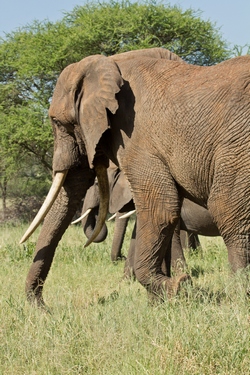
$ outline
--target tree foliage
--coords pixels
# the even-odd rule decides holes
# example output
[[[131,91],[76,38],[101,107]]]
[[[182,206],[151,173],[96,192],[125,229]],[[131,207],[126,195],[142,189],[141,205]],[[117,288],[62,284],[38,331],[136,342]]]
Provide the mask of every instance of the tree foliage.
[[[138,2],[132,3],[126,0],[121,2],[97,3],[89,3],[83,7],[77,7],[69,14],[63,20],[69,27],[72,31],[72,38],[75,54],[78,50],[81,54],[78,59],[90,54],[99,53],[109,55],[134,49],[157,47],[165,47],[176,53],[190,63],[202,65],[211,65],[224,60],[229,57],[229,54],[226,42],[222,40],[220,33],[216,26],[209,21],[205,21],[200,18],[201,12],[190,9],[183,12],[180,7],[161,4],[158,5],[154,2],[150,2],[142,3]]]
[[[201,13],[191,9],[184,11],[179,7],[151,1],[147,2],[132,2],[126,1],[94,2],[89,2],[85,5],[75,7],[73,11],[64,15],[60,21],[53,23],[47,21],[41,22],[35,21],[31,24],[7,35],[0,43],[0,188],[5,187],[8,182],[11,187],[10,193],[14,194],[12,179],[18,181],[20,194],[24,194],[24,185],[29,195],[42,194],[46,188],[46,184],[41,184],[41,175],[46,182],[50,180],[53,138],[47,115],[48,108],[57,78],[61,71],[69,64],[92,54],[100,54],[109,55],[134,49],[147,48],[159,46],[167,48],[176,53],[190,63],[202,65],[212,65],[224,60],[230,56],[230,52],[215,25],[201,18]],[[27,179],[33,179],[32,188],[28,188]],[[20,181],[26,181],[22,185]]]

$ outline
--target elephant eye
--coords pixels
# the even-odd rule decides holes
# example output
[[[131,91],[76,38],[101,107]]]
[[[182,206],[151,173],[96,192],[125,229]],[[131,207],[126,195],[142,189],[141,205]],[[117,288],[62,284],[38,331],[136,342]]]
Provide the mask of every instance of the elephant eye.
[[[53,117],[52,116],[52,120],[55,125],[60,126],[61,124],[61,123],[57,118]]]
[[[60,132],[64,132],[70,134],[74,134],[74,124],[72,123],[62,123],[61,121],[54,117],[51,118],[53,124]]]

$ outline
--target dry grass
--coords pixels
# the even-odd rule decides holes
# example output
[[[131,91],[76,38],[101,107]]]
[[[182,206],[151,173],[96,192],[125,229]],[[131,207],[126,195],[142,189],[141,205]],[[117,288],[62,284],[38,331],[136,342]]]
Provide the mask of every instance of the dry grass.
[[[188,285],[182,293],[173,300],[154,306],[149,305],[145,290],[136,282],[122,281],[123,262],[112,265],[110,258],[110,246],[113,227],[110,222],[110,234],[105,243],[93,245],[86,249],[82,248],[85,240],[80,227],[70,227],[60,244],[50,273],[45,285],[44,296],[51,313],[46,313],[29,306],[24,297],[24,281],[32,259],[31,255],[34,248],[37,232],[26,246],[19,246],[18,242],[24,231],[23,227],[1,227],[0,257],[1,261],[0,283],[0,374],[9,375],[56,375],[60,374],[131,375],[145,374],[156,375],[202,375],[245,375],[250,374],[250,305],[245,292],[246,278],[243,274],[232,277],[228,270],[227,254],[221,238],[208,239],[202,238],[202,250],[186,254],[193,279],[193,286]],[[129,233],[126,238],[125,248],[129,248]]]

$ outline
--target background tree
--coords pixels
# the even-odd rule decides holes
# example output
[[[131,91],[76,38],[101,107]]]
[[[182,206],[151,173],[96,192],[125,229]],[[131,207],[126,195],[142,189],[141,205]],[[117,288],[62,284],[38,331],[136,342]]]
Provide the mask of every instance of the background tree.
[[[134,49],[157,47],[165,47],[176,53],[189,63],[204,65],[211,65],[222,61],[229,57],[230,53],[215,24],[201,19],[201,13],[193,10],[182,11],[181,7],[159,4],[153,1],[147,2],[113,1],[100,3],[94,1],[82,6],[75,7],[73,11],[64,15],[61,21],[53,23],[47,21],[34,23],[7,35],[0,43],[0,186],[5,212],[7,196],[21,199],[33,196],[42,199],[49,186],[49,182],[51,178],[51,166],[53,137],[49,123],[47,113],[54,86],[61,71],[69,64],[92,54],[100,54],[109,55]]]
[[[202,65],[212,65],[228,58],[230,54],[226,42],[222,39],[218,28],[209,21],[205,21],[200,18],[201,12],[190,9],[183,12],[180,7],[161,4],[157,5],[155,1],[143,3],[139,2],[132,3],[126,0],[119,2],[114,1],[101,3],[92,2],[83,7],[77,7],[69,14],[64,17],[63,21],[71,29],[71,45],[74,50],[74,56],[78,60],[88,55],[98,53],[109,55],[134,49],[156,47],[164,47],[174,52],[190,63]]]

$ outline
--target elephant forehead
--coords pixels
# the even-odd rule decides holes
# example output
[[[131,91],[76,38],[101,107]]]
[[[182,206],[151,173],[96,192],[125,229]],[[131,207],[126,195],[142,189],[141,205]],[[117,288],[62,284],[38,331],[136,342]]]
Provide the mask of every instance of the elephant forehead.
[[[71,122],[69,123],[75,122],[75,111],[73,99],[73,95],[72,91],[68,91],[61,89],[61,91],[59,86],[55,91],[53,96],[49,110],[49,114],[50,118],[55,118],[61,122],[63,123],[66,122]]]

